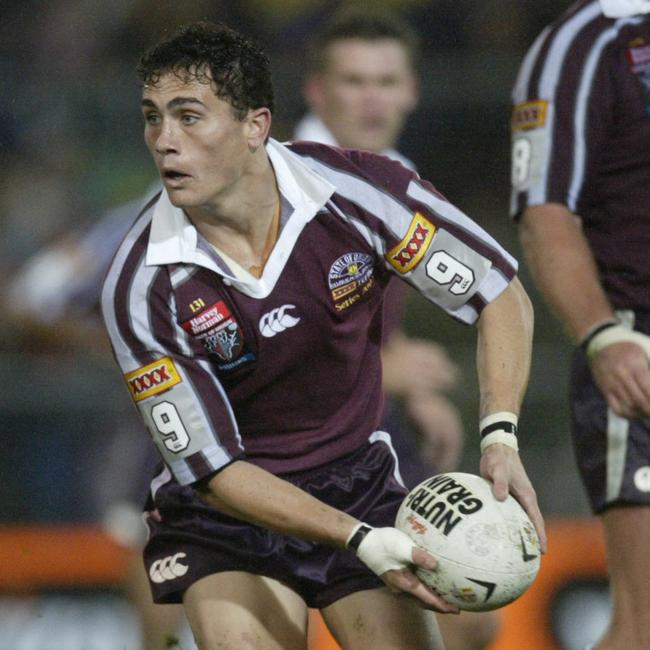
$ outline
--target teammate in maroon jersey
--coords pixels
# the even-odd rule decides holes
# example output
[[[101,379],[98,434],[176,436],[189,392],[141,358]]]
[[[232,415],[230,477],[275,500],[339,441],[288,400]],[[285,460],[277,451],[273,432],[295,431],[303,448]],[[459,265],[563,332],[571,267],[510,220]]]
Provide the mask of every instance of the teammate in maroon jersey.
[[[481,474],[493,480],[498,499],[512,492],[530,513],[545,548],[543,523],[534,492],[516,451],[516,421],[529,370],[533,311],[516,275],[516,261],[491,237],[414,173],[384,157],[304,143],[286,147],[268,138],[274,101],[266,58],[256,46],[228,28],[201,24],[185,28],[144,55],[140,65],[145,137],[164,184],[163,193],[143,210],[118,251],[103,287],[103,313],[113,347],[129,389],[166,465],[154,483],[145,560],[157,602],[183,602],[200,648],[304,648],[308,607],[318,607],[336,638],[349,648],[442,648],[434,617],[425,610],[456,611],[417,580],[410,566],[433,566],[436,561],[391,525],[405,491],[397,476],[389,435],[377,430],[381,406],[382,292],[391,276],[399,276],[458,321],[477,325],[482,441]]]
[[[571,373],[572,430],[578,465],[594,512],[599,514],[605,527],[613,607],[610,627],[596,648],[639,650],[650,647],[650,622],[647,611],[650,600],[650,566],[647,561],[646,539],[650,538],[650,342],[650,26],[650,3],[646,0],[579,1],[540,35],[522,64],[513,95],[513,215],[518,219],[523,248],[539,287],[577,346]]]

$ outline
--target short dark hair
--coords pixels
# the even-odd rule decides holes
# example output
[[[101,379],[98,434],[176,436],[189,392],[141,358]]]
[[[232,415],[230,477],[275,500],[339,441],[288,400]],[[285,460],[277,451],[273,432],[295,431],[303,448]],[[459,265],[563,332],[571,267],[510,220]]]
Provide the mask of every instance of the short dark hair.
[[[138,77],[142,83],[155,85],[163,74],[171,72],[185,81],[195,79],[207,83],[214,82],[215,95],[230,102],[238,119],[243,119],[250,109],[265,107],[274,112],[274,97],[268,58],[259,45],[226,25],[201,21],[186,25],[142,54],[137,70]]]
[[[416,68],[420,52],[420,40],[418,35],[408,22],[399,15],[387,10],[376,9],[372,10],[356,8],[346,8],[334,14],[332,18],[312,37],[308,49],[308,64],[311,71],[323,71],[327,64],[327,49],[333,43],[341,40],[356,39],[371,41],[386,39],[396,40],[403,45],[409,57],[411,65]]]

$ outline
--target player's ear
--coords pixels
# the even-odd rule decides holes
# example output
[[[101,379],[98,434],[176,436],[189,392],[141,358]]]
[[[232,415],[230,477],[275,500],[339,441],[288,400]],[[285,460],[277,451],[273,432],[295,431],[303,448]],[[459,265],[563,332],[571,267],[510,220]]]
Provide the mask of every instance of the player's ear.
[[[271,113],[268,108],[263,107],[255,109],[250,109],[245,120],[245,131],[248,142],[249,150],[255,151],[264,145],[269,134],[271,123]]]

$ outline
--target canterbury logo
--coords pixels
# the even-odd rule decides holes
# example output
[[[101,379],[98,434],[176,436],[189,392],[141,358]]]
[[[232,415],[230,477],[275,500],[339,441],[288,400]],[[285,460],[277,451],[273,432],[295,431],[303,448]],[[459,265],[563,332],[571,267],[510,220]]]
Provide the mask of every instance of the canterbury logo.
[[[181,552],[153,562],[149,570],[149,575],[152,582],[159,584],[169,580],[173,580],[186,574],[188,570],[188,566],[180,563],[179,560],[186,557],[185,553]]]
[[[294,317],[286,313],[288,309],[295,309],[295,305],[288,304],[273,310],[263,315],[259,322],[259,329],[262,335],[270,338],[281,332],[298,324],[301,321],[299,317]]]

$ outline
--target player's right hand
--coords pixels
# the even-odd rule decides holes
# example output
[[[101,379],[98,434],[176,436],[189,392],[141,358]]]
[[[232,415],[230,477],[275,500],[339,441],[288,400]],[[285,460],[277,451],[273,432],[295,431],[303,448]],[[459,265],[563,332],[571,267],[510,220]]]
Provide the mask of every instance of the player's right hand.
[[[415,544],[408,535],[395,528],[373,528],[364,538],[357,549],[357,555],[374,573],[380,577],[393,592],[407,594],[417,599],[425,608],[442,613],[459,613],[458,608],[450,604],[420,581],[411,569],[414,565],[431,570],[438,566],[435,558]]]

